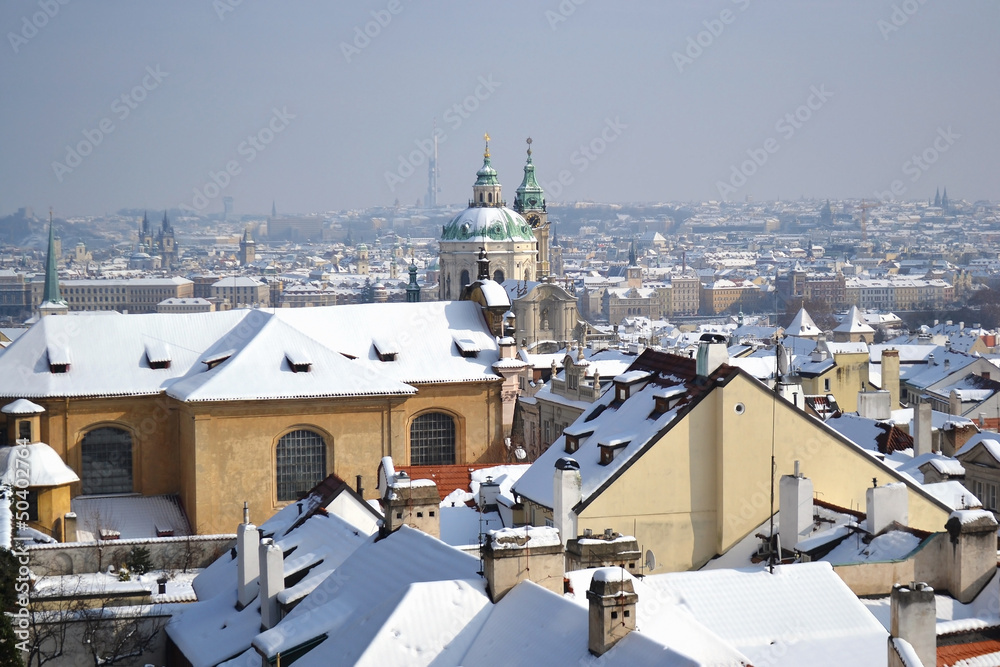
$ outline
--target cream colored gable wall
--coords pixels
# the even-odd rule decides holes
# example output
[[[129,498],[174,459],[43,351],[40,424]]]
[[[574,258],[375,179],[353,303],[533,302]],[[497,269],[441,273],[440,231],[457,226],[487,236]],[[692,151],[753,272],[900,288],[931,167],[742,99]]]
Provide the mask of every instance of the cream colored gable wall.
[[[857,395],[860,390],[869,388],[869,357],[867,353],[859,354],[835,354],[835,365],[827,372],[814,378],[803,378],[803,389],[808,395],[833,394],[842,410],[846,412],[855,412],[857,408]],[[830,382],[830,391],[824,390],[824,382],[828,378]]]
[[[903,480],[865,451],[841,440],[834,432],[782,400],[775,401],[768,390],[743,373],[705,398],[642,456],[641,460],[627,469],[580,513],[579,528],[611,529],[636,536],[642,549],[652,549],[661,567],[671,570],[698,568],[714,555],[724,552],[766,520],[770,514],[770,467],[772,423],[779,436],[775,439],[776,477],[794,472],[794,460],[800,460],[802,473],[812,479],[819,499],[844,507],[865,509],[865,492],[875,477],[880,485]],[[909,499],[909,525],[923,530],[941,531],[950,511],[911,485]]]

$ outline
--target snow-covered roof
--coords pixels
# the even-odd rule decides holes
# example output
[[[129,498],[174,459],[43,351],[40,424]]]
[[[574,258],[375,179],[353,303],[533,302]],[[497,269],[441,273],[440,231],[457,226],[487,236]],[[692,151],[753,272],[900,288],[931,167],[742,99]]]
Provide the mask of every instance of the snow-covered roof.
[[[77,516],[77,540],[82,541],[95,541],[100,531],[113,531],[120,534],[120,539],[156,538],[158,531],[171,530],[174,536],[191,535],[187,519],[176,495],[143,496],[139,495],[113,495],[108,496],[77,496],[71,500],[71,509]]]
[[[81,481],[75,472],[65,464],[60,456],[48,444],[37,442],[32,444],[0,447],[0,483],[12,485],[19,479],[23,479],[26,472],[28,487],[42,487],[59,486]]]
[[[409,383],[500,381],[490,366],[499,359],[498,344],[487,328],[477,304],[469,302],[361,304],[271,311],[245,310],[183,314],[122,315],[111,319],[88,314],[73,318],[51,317],[43,318],[0,355],[0,373],[19,380],[0,389],[0,397],[29,398],[140,395],[168,392],[183,400],[410,393]],[[392,336],[401,351],[393,362],[381,362],[373,345],[374,338]],[[313,368],[292,372],[285,354],[310,356]],[[475,356],[464,356],[454,343],[456,337],[479,349]],[[227,352],[231,358],[212,370],[204,363]],[[150,368],[149,355],[170,365]],[[53,372],[50,364],[69,364],[64,372]]]
[[[821,332],[809,314],[804,307],[801,307],[785,331],[788,335],[803,337],[818,336]]]
[[[875,330],[865,322],[864,318],[861,316],[857,306],[852,306],[845,317],[842,320],[838,326],[833,329],[834,332],[842,333],[861,334],[873,334]]]
[[[4,406],[0,411],[5,414],[22,415],[38,414],[44,412],[44,408],[26,399],[18,399]]]
[[[509,308],[511,305],[511,300],[507,292],[502,285],[490,279],[480,280],[476,283],[482,291],[487,307],[504,307]]]

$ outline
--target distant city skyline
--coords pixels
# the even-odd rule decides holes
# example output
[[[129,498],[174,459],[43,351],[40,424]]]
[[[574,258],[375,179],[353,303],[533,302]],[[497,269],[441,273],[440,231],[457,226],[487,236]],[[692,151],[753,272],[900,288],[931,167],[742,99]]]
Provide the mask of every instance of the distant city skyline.
[[[0,6],[4,124],[0,124],[0,216],[25,206],[62,215],[96,215],[125,208],[186,209],[221,215],[225,197],[233,197],[233,214],[268,213],[274,200],[280,214],[421,203],[428,194],[428,157],[438,134],[438,204],[465,204],[482,159],[484,133],[489,131],[491,155],[509,203],[521,178],[528,135],[538,178],[550,202],[631,202],[822,198],[926,200],[946,186],[951,199],[1000,199],[995,156],[1000,153],[1000,91],[993,81],[1000,61],[1000,4],[983,0],[950,5],[912,0],[793,3],[738,1],[611,4],[575,0],[474,5],[453,1],[425,4],[396,0],[316,6],[300,2],[262,5],[233,0],[148,4],[113,2],[92,4],[37,0]]]

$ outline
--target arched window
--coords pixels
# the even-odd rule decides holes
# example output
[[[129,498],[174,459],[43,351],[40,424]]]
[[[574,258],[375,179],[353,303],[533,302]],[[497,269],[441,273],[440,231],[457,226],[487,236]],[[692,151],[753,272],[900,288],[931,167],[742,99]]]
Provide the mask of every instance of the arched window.
[[[81,442],[81,467],[82,494],[87,495],[127,493],[133,492],[132,438],[129,432],[115,427],[101,427],[88,432]]]
[[[301,498],[326,477],[326,446],[322,437],[317,433],[306,430],[295,430],[281,437],[278,442],[276,452],[277,501],[293,501]]]
[[[494,270],[493,280],[498,283],[502,283],[505,279],[504,272],[500,269]]]
[[[488,202],[491,203],[493,202],[493,194],[491,191],[488,195]]]
[[[455,421],[448,413],[432,412],[420,416],[413,420],[410,431],[410,465],[443,465],[455,463]]]
[[[469,285],[470,281],[470,275],[468,270],[462,270],[460,277],[460,287],[463,288],[468,285]]]

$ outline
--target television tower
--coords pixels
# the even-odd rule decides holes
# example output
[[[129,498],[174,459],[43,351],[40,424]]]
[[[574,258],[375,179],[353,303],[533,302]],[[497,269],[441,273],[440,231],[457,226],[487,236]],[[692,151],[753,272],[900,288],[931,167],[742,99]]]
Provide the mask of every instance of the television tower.
[[[436,119],[433,126],[432,137],[434,146],[433,153],[428,160],[428,188],[425,203],[425,208],[433,208],[437,206],[437,201],[436,196],[438,192],[438,171],[437,167],[438,151],[438,136],[436,132]]]

